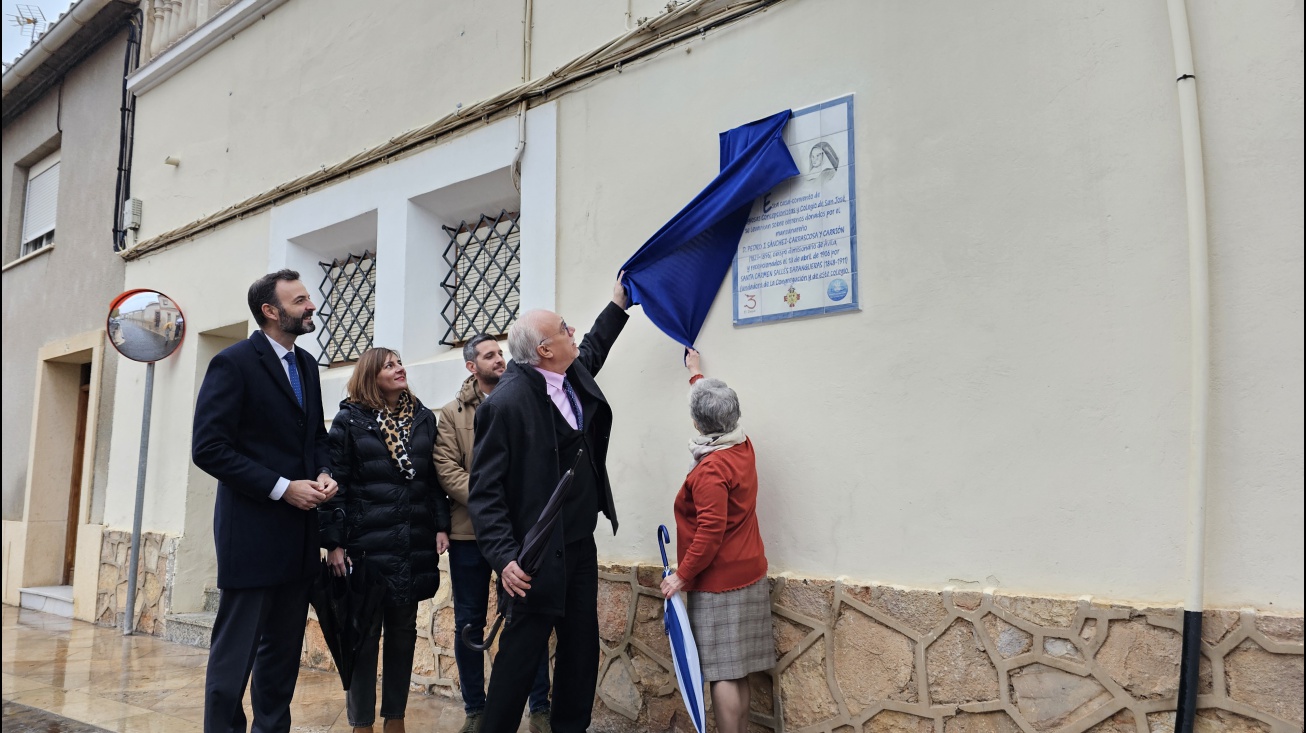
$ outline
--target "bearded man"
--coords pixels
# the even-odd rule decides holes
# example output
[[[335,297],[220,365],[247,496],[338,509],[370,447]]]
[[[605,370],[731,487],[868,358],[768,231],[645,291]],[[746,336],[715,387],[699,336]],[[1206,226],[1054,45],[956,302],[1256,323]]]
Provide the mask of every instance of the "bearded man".
[[[330,459],[317,364],[309,352],[295,346],[296,337],[314,331],[314,305],[297,272],[288,269],[262,276],[249,287],[246,301],[260,330],[212,358],[199,393],[193,425],[193,462],[218,480],[214,524],[218,586],[222,592],[213,630],[205,680],[204,733],[228,733],[249,730],[242,702],[252,672],[253,730],[260,733],[290,731],[290,705],[296,684],[306,620],[309,588],[319,564],[319,538],[316,507],[336,494],[337,485],[330,473]]]

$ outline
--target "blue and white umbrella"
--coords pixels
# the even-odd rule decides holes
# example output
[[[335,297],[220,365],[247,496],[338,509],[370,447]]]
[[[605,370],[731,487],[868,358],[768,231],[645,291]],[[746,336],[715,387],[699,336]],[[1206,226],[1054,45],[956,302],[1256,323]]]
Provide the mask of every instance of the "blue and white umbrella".
[[[705,733],[705,711],[703,693],[704,686],[696,643],[690,626],[689,619],[681,594],[677,592],[664,601],[664,626],[669,639],[677,681],[683,699],[698,733]],[[666,525],[660,525],[658,531],[659,547],[664,568],[663,579],[671,574],[665,546],[671,540]]]

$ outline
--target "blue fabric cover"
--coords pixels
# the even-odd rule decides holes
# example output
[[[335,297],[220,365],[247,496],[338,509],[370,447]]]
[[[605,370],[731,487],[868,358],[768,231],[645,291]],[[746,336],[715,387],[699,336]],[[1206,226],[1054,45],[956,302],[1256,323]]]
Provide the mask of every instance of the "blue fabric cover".
[[[732,262],[754,200],[788,178],[798,175],[798,170],[781,136],[791,113],[790,109],[720,134],[720,174],[643,245],[622,267],[631,304],[640,304],[651,322],[680,344],[692,348],[709,309]]]

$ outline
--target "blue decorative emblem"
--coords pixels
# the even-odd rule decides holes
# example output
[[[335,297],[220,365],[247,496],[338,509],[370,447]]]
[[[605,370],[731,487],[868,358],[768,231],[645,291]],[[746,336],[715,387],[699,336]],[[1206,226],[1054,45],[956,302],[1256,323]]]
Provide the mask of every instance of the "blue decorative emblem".
[[[840,301],[849,295],[849,287],[845,280],[841,278],[836,278],[829,283],[827,290],[828,297],[833,301]]]

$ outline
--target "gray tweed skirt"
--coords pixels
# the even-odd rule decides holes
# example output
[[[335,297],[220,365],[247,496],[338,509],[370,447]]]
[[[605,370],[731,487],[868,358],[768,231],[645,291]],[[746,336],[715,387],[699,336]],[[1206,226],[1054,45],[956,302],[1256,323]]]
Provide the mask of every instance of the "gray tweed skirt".
[[[776,663],[768,579],[764,578],[746,587],[721,593],[697,591],[687,593],[686,606],[699,655],[703,678],[707,682],[742,678],[752,673],[771,669]]]

